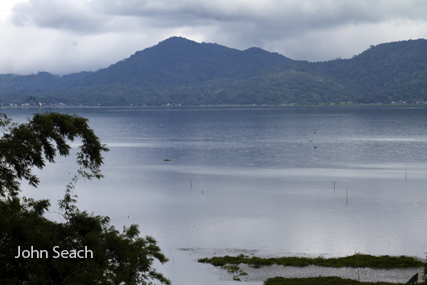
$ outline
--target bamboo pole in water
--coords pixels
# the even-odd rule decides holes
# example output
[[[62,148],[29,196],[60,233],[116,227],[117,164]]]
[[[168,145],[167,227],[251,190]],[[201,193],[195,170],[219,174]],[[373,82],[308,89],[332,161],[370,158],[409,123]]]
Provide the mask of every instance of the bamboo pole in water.
[[[407,168],[406,166],[405,173],[405,184],[407,184]]]
[[[346,207],[348,204],[348,191],[346,187]]]

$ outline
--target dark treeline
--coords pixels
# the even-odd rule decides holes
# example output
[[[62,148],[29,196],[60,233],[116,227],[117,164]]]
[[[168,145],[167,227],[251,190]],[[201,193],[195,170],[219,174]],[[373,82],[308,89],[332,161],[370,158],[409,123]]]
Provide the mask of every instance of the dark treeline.
[[[27,102],[30,95],[40,102],[91,105],[155,105],[176,104],[188,105],[225,104],[315,104],[344,102],[363,103],[384,103],[400,102],[413,103],[425,101],[424,88],[427,92],[427,40],[421,39],[381,44],[370,48],[350,59],[337,59],[325,62],[296,61],[275,53],[271,53],[258,48],[252,48],[242,51],[210,43],[197,43],[180,37],[172,37],[154,46],[138,52],[128,58],[96,72],[81,72],[60,77],[46,72],[40,72],[34,75],[20,76],[10,74],[0,75],[0,103],[8,104],[13,103],[21,104]]]

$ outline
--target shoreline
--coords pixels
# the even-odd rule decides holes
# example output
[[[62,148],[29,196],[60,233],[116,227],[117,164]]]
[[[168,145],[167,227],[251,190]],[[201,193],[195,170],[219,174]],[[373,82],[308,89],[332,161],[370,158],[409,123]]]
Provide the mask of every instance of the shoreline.
[[[236,275],[241,281],[250,282],[265,282],[267,279],[277,277],[291,278],[326,277],[333,276],[365,282],[380,282],[401,283],[405,283],[418,272],[420,281],[424,279],[423,267],[407,268],[377,269],[375,268],[358,268],[342,267],[338,268],[324,267],[313,265],[302,267],[289,266],[285,267],[277,264],[267,266],[263,266],[260,268],[253,268],[246,264],[240,264],[239,267],[241,272],[248,274],[246,275],[239,275],[239,273],[231,273],[224,269],[220,270],[223,272],[227,272],[227,275],[221,274],[222,280],[236,280]]]
[[[418,274],[418,281],[424,280],[424,272],[425,260],[418,257],[402,256],[391,256],[385,255],[379,256],[375,256],[358,253],[348,256],[336,258],[325,258],[322,256],[315,258],[311,258],[291,256],[277,258],[270,258],[266,257],[262,258],[255,256],[254,252],[250,252],[250,256],[242,254],[235,256],[218,256],[215,254],[210,258],[206,258],[198,259],[198,262],[210,264],[217,268],[221,275],[221,280],[230,280],[250,282],[264,282],[269,279],[277,277],[290,278],[336,277],[363,282],[383,282],[404,284],[416,274]]]
[[[402,104],[398,103],[392,104],[342,104],[338,103],[330,104],[301,104],[291,103],[289,104],[278,104],[274,105],[266,104],[222,104],[214,105],[216,104],[184,105],[76,105],[72,104],[60,105],[48,105],[38,106],[34,105],[26,106],[10,106],[4,105],[0,107],[0,109],[41,109],[58,109],[81,108],[85,109],[88,108],[119,108],[136,109],[140,108],[153,109],[162,109],[201,108],[255,108],[264,107],[287,108],[309,107],[320,108],[330,107],[333,108],[352,108],[367,107],[371,108],[375,107],[379,108],[384,107],[386,108],[391,107],[395,108],[416,107],[427,107],[427,103],[420,103]]]

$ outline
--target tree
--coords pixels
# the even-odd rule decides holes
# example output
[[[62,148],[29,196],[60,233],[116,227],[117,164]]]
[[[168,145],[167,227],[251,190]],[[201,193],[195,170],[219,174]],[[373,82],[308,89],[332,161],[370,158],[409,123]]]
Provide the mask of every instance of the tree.
[[[147,236],[141,239],[137,225],[126,226],[121,233],[110,225],[109,217],[99,216],[79,210],[76,205],[77,196],[72,193],[79,178],[102,178],[100,168],[103,163],[102,153],[108,151],[88,125],[86,119],[76,115],[62,114],[50,111],[37,113],[25,123],[15,124],[4,114],[0,114],[0,128],[4,134],[0,138],[0,284],[151,284],[155,279],[167,285],[171,282],[151,266],[155,260],[165,263],[168,259],[163,255],[154,238]],[[59,208],[64,222],[57,222],[49,220],[43,216],[51,204],[48,200],[36,200],[20,196],[20,184],[23,179],[36,188],[40,180],[31,172],[34,167],[42,169],[47,162],[54,163],[56,155],[69,156],[70,147],[66,140],[72,141],[76,138],[80,138],[82,143],[77,154],[78,172],[66,187],[64,198],[59,201]]]

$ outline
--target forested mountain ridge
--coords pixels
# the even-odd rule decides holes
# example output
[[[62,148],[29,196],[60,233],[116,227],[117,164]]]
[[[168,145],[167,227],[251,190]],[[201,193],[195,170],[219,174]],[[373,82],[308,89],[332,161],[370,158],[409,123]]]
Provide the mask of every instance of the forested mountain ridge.
[[[184,38],[172,37],[154,46],[137,52],[128,58],[96,72],[81,72],[60,77],[44,72],[35,75],[19,76],[8,74],[0,76],[0,102],[8,103],[22,103],[31,95],[41,102],[92,105],[90,104],[113,105],[153,105],[176,104],[189,105],[212,104],[312,104],[351,101],[357,103],[387,103],[403,101],[413,103],[424,100],[424,91],[427,80],[427,40],[421,39],[381,44],[370,48],[350,59],[337,59],[325,62],[294,61],[284,56],[257,48],[252,48],[242,51],[210,43],[198,43]]]

